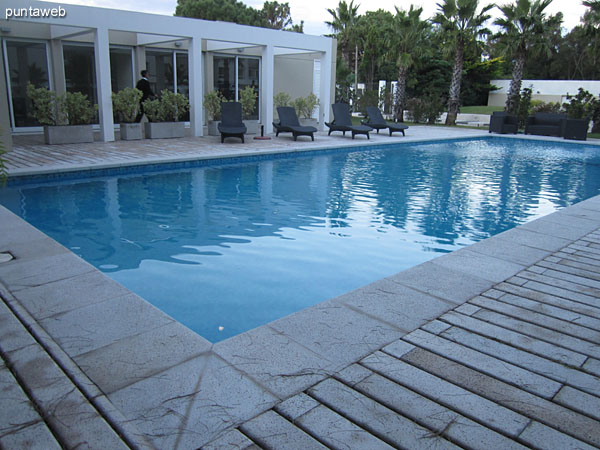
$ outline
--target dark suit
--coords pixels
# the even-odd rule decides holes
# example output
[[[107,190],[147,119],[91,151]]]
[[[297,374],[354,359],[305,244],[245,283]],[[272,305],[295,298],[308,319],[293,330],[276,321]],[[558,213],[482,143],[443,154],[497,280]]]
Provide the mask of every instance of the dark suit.
[[[140,101],[140,109],[137,117],[136,118],[136,122],[140,122],[144,112],[143,106],[143,102],[149,98],[155,97],[151,88],[148,79],[142,78],[137,82],[136,87],[138,89],[142,92],[143,95]]]

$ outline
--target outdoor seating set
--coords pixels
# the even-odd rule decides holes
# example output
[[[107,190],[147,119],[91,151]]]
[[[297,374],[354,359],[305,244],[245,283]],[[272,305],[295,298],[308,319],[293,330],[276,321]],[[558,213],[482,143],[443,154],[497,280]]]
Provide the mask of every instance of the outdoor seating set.
[[[585,119],[574,119],[568,118],[566,114],[558,113],[537,113],[527,118],[524,133],[535,135],[564,137],[564,139],[581,140],[586,140],[589,120]],[[504,134],[516,134],[518,131],[518,117],[504,112],[494,112],[490,119],[489,132]]]
[[[391,137],[393,132],[400,132],[404,135],[408,126],[400,123],[391,123],[386,121],[377,107],[367,107],[367,120],[361,121],[362,125],[353,125],[349,105],[342,103],[337,103],[332,105],[334,120],[329,123],[325,123],[329,129],[328,135],[335,131],[341,131],[344,136],[347,131],[352,133],[352,139],[358,134],[365,134],[369,140],[369,132],[376,128],[378,134],[380,129],[388,129]],[[248,131],[242,120],[242,110],[240,102],[223,102],[222,107],[221,121],[218,126],[222,144],[227,137],[238,137],[244,142],[244,134]],[[279,122],[272,122],[277,136],[281,133],[287,132],[292,133],[294,142],[298,136],[310,136],[314,142],[314,133],[318,130],[312,126],[301,126],[296,112],[293,107],[277,107]]]

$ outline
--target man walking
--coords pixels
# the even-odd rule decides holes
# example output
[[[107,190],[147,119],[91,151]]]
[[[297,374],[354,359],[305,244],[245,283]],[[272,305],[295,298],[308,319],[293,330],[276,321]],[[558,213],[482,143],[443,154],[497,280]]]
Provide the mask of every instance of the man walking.
[[[141,79],[137,82],[136,87],[138,89],[143,93],[142,97],[140,101],[140,106],[138,114],[136,118],[136,122],[140,122],[144,113],[143,102],[147,99],[156,97],[152,90],[148,78],[148,74],[147,70],[141,70]]]

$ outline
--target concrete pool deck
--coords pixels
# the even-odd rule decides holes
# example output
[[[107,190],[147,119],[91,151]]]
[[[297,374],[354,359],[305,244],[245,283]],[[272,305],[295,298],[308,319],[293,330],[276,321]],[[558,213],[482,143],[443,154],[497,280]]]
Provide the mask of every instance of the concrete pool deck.
[[[177,323],[5,209],[0,207],[0,252],[14,257],[0,264],[0,383],[0,445],[9,448],[238,448],[378,448],[483,447],[600,448],[600,202],[597,196],[460,250],[214,345]],[[88,156],[68,156],[77,149],[37,146],[37,162],[14,163],[28,152],[21,146],[8,162],[11,175],[48,172],[170,159],[237,155],[241,152],[261,153],[263,142],[246,149],[235,143],[216,149],[211,139],[191,139],[162,142],[180,149],[182,154],[165,153],[158,143],[135,143],[135,151],[121,143],[93,143],[81,151]],[[364,139],[318,137],[315,143],[274,138],[265,148],[267,152],[367,143]],[[488,135],[477,130],[410,127],[411,140]],[[390,137],[374,135],[371,143],[390,143]],[[409,136],[394,138],[393,142],[409,142]]]

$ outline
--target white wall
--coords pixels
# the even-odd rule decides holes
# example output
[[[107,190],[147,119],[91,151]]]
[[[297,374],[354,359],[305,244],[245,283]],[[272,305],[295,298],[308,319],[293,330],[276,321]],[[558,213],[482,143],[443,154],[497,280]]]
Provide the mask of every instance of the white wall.
[[[532,99],[548,102],[557,102],[564,103],[567,99],[567,95],[575,95],[580,87],[588,91],[596,96],[600,95],[600,81],[580,80],[522,80],[521,88],[532,88]],[[511,80],[492,80],[491,84],[500,88],[499,90],[491,91],[488,96],[488,106],[504,106],[506,101]]]

